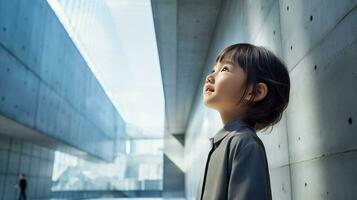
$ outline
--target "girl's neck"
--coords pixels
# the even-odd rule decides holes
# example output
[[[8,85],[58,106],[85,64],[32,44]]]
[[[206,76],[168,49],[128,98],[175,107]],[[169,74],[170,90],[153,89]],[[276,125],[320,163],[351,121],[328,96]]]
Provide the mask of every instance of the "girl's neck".
[[[220,111],[220,114],[223,125],[224,126],[228,123],[232,121],[233,120],[238,118],[243,119],[241,113],[235,112],[228,112]]]

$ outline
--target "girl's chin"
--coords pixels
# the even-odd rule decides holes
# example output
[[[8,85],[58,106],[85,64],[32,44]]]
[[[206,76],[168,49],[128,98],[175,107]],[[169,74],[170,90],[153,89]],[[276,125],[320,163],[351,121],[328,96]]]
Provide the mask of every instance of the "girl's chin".
[[[213,108],[215,106],[212,105],[212,101],[211,103],[208,99],[204,99],[204,105],[209,108]]]

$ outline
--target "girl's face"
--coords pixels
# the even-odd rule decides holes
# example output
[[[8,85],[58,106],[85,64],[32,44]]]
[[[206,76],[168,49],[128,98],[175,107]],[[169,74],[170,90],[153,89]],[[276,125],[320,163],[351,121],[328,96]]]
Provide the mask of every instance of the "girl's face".
[[[227,111],[241,107],[238,103],[244,91],[243,85],[246,78],[246,75],[241,67],[236,66],[231,62],[225,61],[216,63],[211,73],[206,77],[206,81],[203,90],[203,94],[204,104],[208,107],[215,109],[218,111]]]

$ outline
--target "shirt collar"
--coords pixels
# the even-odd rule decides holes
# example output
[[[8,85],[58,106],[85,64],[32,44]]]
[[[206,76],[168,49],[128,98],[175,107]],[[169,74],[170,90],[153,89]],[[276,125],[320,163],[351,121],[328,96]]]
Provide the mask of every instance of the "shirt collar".
[[[237,131],[245,127],[245,128],[249,128],[255,132],[255,130],[252,126],[245,122],[240,118],[238,118],[240,117],[236,118],[227,123],[227,124],[216,133],[216,135],[210,138],[211,143],[215,143],[214,144],[220,141],[227,136],[228,133],[235,130]]]

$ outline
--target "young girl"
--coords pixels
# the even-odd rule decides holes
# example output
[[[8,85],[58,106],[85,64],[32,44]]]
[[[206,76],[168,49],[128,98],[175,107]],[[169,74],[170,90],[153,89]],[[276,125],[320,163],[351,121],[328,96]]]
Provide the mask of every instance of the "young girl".
[[[265,130],[280,121],[282,114],[289,102],[290,80],[288,71],[284,63],[269,50],[249,44],[242,43],[232,45],[223,49],[217,57],[212,72],[207,76],[203,91],[205,105],[218,111],[224,126],[214,137],[210,138],[211,146],[208,156],[203,177],[198,189],[197,199],[223,200],[227,199],[248,200],[268,200],[272,199],[269,174],[265,148],[260,138],[256,135],[256,131]]]

